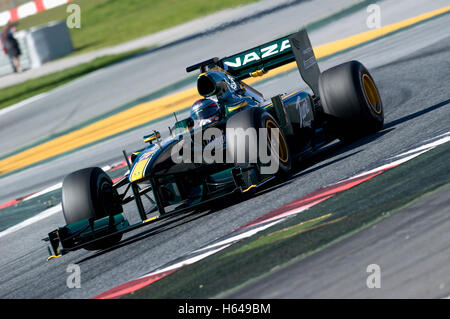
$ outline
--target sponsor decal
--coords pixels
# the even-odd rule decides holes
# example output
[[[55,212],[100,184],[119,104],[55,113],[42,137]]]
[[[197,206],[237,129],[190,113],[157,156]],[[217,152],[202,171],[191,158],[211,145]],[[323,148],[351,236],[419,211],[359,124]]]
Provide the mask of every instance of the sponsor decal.
[[[152,150],[143,154],[140,158],[140,160],[144,160],[152,156],[157,150],[157,148],[156,148]]]
[[[307,70],[317,63],[315,57],[316,56],[313,56],[303,62],[304,66],[305,69]]]
[[[274,43],[269,44],[266,46],[260,47],[232,57],[224,61],[224,64],[232,68],[238,68],[246,65],[252,62],[260,61],[273,56],[281,53],[288,49],[292,48],[288,39],[282,39]]]
[[[296,104],[296,108],[299,114],[300,124],[301,128],[309,126],[313,125],[312,124],[312,120],[310,116],[309,117],[310,113],[311,107],[308,99],[303,99],[302,100],[300,96],[297,99]]]

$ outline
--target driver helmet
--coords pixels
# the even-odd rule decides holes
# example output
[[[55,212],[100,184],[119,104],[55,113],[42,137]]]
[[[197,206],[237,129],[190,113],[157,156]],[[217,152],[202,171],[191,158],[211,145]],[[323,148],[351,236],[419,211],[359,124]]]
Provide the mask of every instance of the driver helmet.
[[[211,123],[219,120],[221,116],[220,108],[216,101],[209,99],[200,99],[193,104],[191,108],[191,118],[197,123],[203,125]]]

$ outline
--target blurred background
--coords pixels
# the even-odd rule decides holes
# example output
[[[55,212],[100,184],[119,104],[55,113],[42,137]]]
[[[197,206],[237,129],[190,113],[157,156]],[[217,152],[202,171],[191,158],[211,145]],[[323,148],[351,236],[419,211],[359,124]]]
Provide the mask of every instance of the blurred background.
[[[28,0],[0,0],[0,11],[10,10],[16,8],[16,7],[28,2],[30,1]]]
[[[13,57],[6,52],[5,45],[1,45],[0,56],[0,108],[7,106],[56,87],[81,76],[144,51],[202,32],[207,28],[216,27],[222,22],[255,13],[239,8],[249,4],[263,4],[256,11],[274,7],[279,4],[297,2],[290,0],[277,1],[239,0],[180,0],[0,0],[0,30],[4,31],[8,22],[14,23],[14,28],[10,31],[17,42],[21,52],[18,58],[20,66],[19,72],[15,72]],[[72,25],[78,21],[79,27]],[[79,16],[76,16],[78,7]]]
[[[195,0],[180,1],[176,0],[79,0],[75,1],[65,0],[40,0],[36,1],[16,0],[0,0],[0,26],[4,25],[9,21],[14,21],[17,25],[16,37],[24,52],[20,59],[24,70],[39,67],[44,63],[71,53],[78,54],[114,45],[165,29],[202,16],[239,5],[255,2],[257,0],[231,0],[227,1],[213,0],[209,1]],[[64,23],[70,15],[65,4],[70,3],[80,6],[82,28],[67,28]],[[11,73],[13,68],[9,68],[5,55],[0,62],[0,75]]]

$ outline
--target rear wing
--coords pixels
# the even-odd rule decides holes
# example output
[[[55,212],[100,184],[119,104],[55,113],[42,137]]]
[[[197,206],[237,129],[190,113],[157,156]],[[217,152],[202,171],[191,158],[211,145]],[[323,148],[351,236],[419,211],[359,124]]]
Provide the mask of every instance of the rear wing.
[[[289,35],[253,48],[222,59],[219,61],[222,65],[224,69],[232,75],[241,80],[249,77],[256,72],[261,71],[265,73],[270,70],[289,63],[295,61],[295,59],[291,49],[291,45],[289,39]]]
[[[298,68],[303,79],[311,88],[318,97],[318,82],[320,71],[306,30],[304,29],[297,32],[253,48],[222,59],[214,58],[189,67],[186,69],[188,73],[199,68],[202,72],[206,72],[208,68],[219,66],[237,79],[242,80],[251,77],[260,76],[269,71],[292,62],[296,61]]]

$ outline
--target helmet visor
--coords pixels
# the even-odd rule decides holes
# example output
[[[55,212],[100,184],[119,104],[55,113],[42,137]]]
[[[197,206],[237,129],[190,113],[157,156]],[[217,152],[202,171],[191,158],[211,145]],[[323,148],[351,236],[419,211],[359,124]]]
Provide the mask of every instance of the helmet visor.
[[[216,104],[212,104],[208,106],[192,113],[191,117],[195,120],[208,119],[216,115],[218,115],[219,111],[219,109],[217,105]]]

